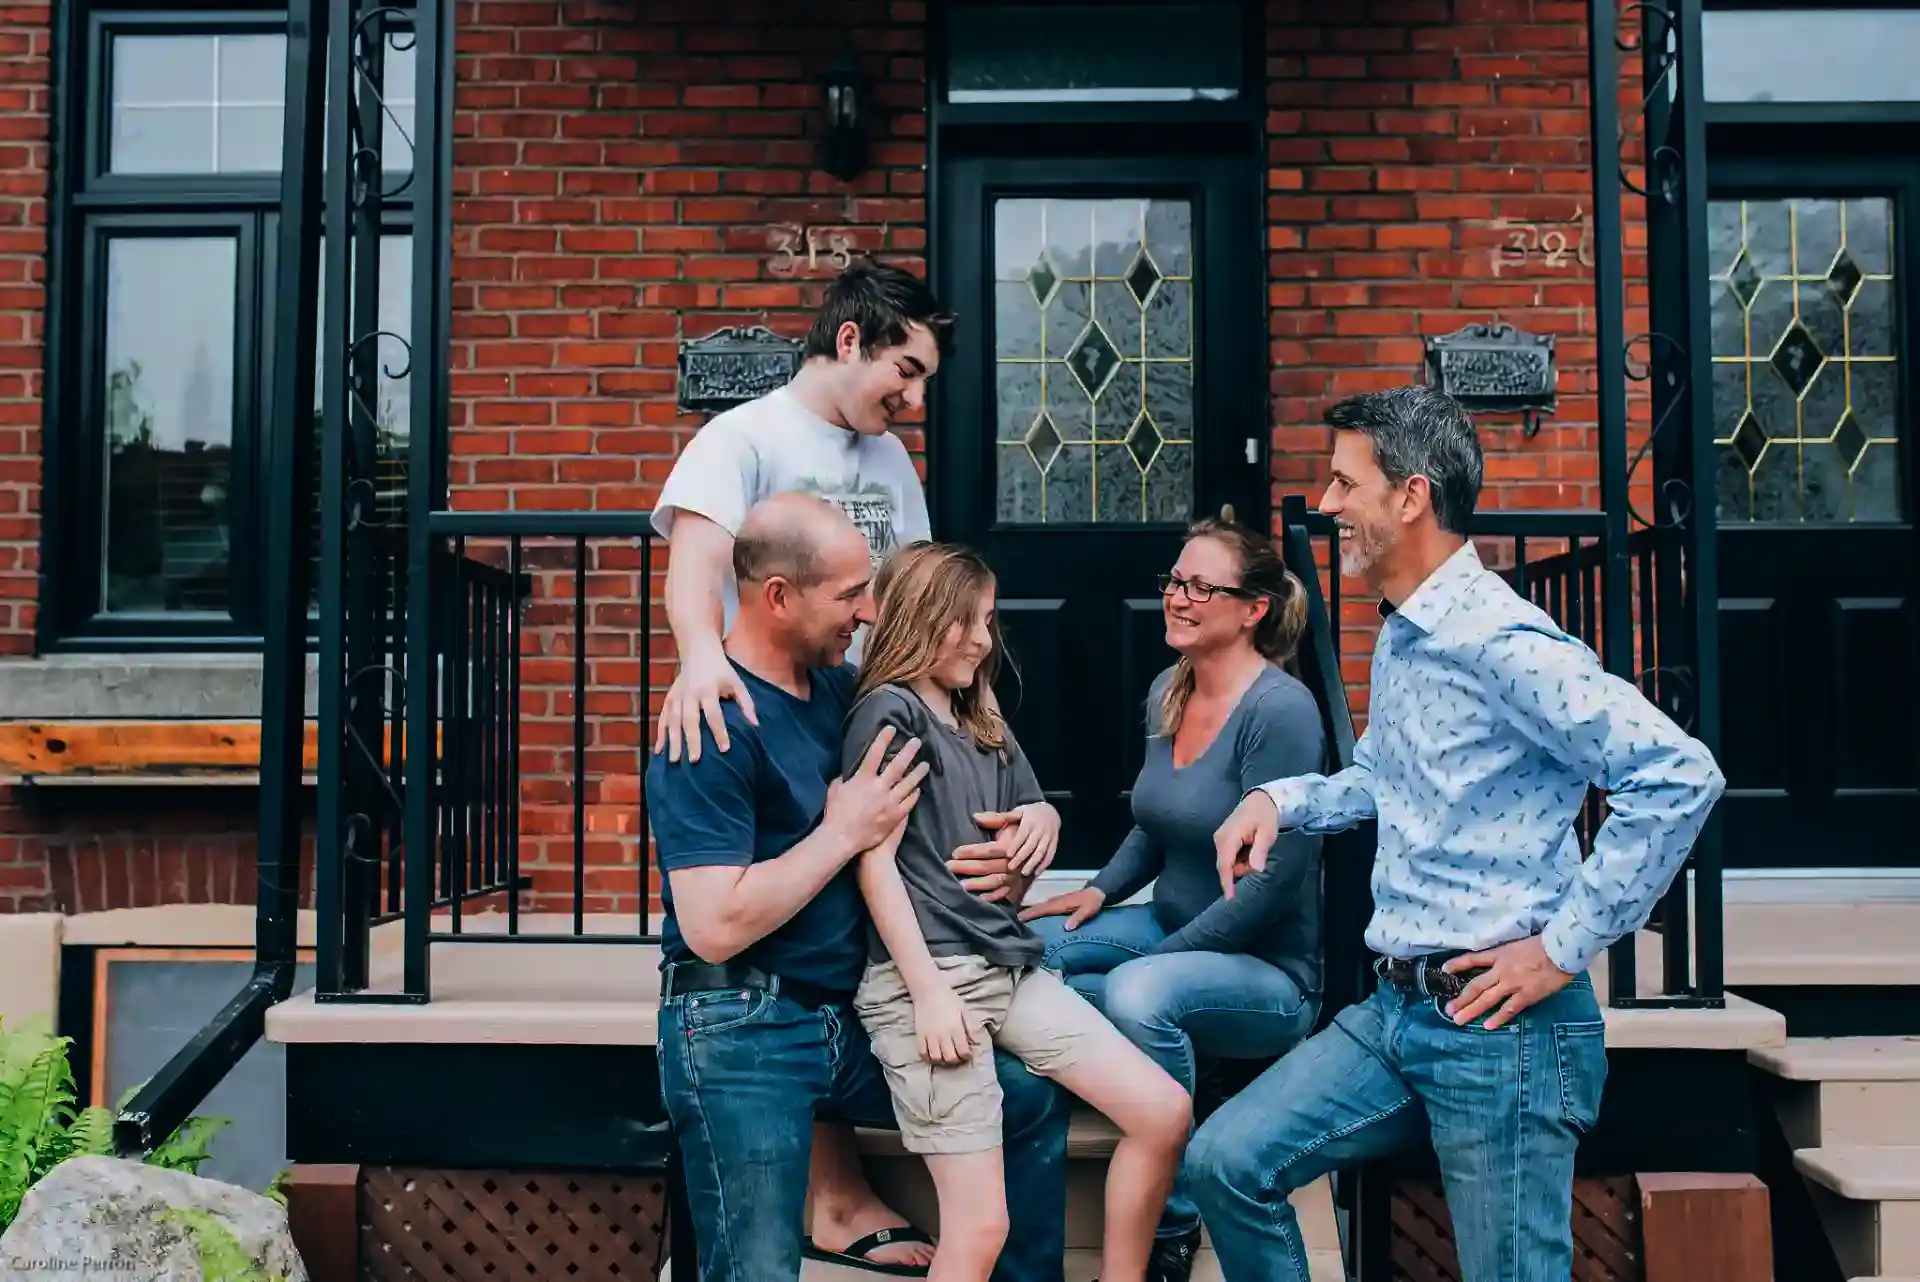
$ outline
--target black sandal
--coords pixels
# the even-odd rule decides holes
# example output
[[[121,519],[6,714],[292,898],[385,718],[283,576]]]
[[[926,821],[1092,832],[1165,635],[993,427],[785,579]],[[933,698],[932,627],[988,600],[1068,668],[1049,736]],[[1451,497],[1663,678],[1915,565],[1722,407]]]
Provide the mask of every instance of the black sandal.
[[[891,1276],[910,1277],[927,1277],[929,1270],[927,1266],[886,1263],[869,1259],[869,1253],[878,1247],[898,1243],[922,1243],[934,1246],[934,1239],[913,1225],[901,1225],[875,1231],[854,1241],[841,1253],[818,1247],[810,1236],[803,1238],[803,1255],[807,1258]]]

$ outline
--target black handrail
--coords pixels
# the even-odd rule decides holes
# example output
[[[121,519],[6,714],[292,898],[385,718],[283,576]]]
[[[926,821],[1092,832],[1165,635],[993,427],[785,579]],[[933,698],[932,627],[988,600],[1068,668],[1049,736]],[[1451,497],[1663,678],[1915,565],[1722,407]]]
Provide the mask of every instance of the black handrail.
[[[323,65],[329,38],[328,6],[319,0],[292,0],[284,65],[288,92],[283,114],[282,218],[279,230],[276,332],[283,336],[275,353],[273,438],[289,443],[268,456],[266,498],[268,543],[287,556],[285,572],[267,576],[265,623],[254,968],[244,987],[126,1102],[113,1123],[114,1146],[122,1156],[147,1152],[174,1132],[263,1036],[267,1009],[290,995],[296,969],[304,725],[304,656],[312,537],[307,499],[315,492],[313,403],[316,320],[312,304],[319,273],[317,230],[321,175],[319,138],[324,105]]]
[[[1327,747],[1326,771],[1335,772],[1352,764],[1357,735],[1342,670],[1337,608],[1339,576],[1337,534],[1330,519],[1307,509],[1303,496],[1290,495],[1283,498],[1281,548],[1283,559],[1306,589],[1308,621],[1295,659],[1299,674],[1320,707]],[[1323,1027],[1341,1009],[1364,997],[1371,990],[1371,971],[1362,939],[1371,910],[1370,882],[1376,842],[1372,823],[1324,839],[1322,869],[1324,978],[1320,1022]],[[1331,593],[1324,591],[1314,549],[1315,538],[1326,540]]]
[[[316,994],[321,1000],[426,1001],[431,993],[428,952],[433,942],[657,943],[650,916],[655,882],[649,853],[643,755],[635,762],[638,922],[634,931],[587,933],[588,903],[608,890],[589,869],[590,659],[605,637],[627,633],[637,667],[630,693],[639,700],[636,751],[651,735],[654,537],[650,512],[439,511],[431,512],[426,523],[433,565],[425,592],[410,596],[431,615],[424,654],[414,653],[421,634],[399,623],[396,633],[414,639],[394,667],[429,681],[425,728],[396,727],[395,742],[426,755],[425,786],[395,794],[407,815],[399,830],[430,835],[421,866],[408,864],[404,841],[391,842],[384,853],[388,894],[383,909],[375,896],[346,896],[344,933],[363,947],[372,927],[397,918],[401,922],[403,974],[399,992],[372,992],[346,984]],[[570,929],[566,934],[524,931],[522,892],[539,889],[522,857],[526,752],[545,746],[570,749]],[[505,930],[474,928],[473,911],[481,900],[504,906]],[[631,591],[607,600],[596,580],[621,574],[638,580]],[[566,677],[549,672],[528,687],[526,664],[565,658]],[[536,726],[569,722],[565,742],[528,742]],[[552,655],[540,654],[542,639],[552,641]]]

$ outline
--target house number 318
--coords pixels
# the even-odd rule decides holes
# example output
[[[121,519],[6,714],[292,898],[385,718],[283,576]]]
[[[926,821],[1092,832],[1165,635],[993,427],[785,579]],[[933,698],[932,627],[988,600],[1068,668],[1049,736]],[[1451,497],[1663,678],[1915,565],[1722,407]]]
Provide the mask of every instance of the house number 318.
[[[797,272],[803,257],[807,271],[818,271],[823,263],[837,273],[851,264],[853,252],[851,238],[846,232],[794,224],[775,224],[770,229],[770,243],[775,252],[768,265],[768,271],[779,276],[791,276]]]

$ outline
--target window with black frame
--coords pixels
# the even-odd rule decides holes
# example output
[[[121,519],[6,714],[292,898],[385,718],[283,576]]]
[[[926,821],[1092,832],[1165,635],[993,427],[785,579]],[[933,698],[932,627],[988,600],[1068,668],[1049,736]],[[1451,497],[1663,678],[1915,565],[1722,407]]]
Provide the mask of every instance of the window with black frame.
[[[50,505],[42,640],[65,647],[191,646],[258,643],[264,576],[283,570],[263,548],[260,485],[272,449],[270,385],[286,76],[285,10],[179,11],[122,6],[69,15],[60,69],[66,103],[55,168],[62,174],[52,322],[58,331],[49,382]],[[380,372],[374,403],[381,489],[403,489],[408,414],[405,340],[410,331],[411,237],[405,200],[382,215],[378,306]],[[395,190],[412,166],[414,77],[411,31],[389,26],[382,69],[384,190]]]

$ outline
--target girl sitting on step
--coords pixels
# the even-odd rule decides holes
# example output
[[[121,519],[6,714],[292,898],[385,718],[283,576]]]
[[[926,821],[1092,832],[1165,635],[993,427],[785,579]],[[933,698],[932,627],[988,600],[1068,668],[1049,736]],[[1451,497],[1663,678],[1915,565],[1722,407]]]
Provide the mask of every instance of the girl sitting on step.
[[[952,850],[981,839],[981,820],[1001,815],[1014,826],[1015,870],[1030,877],[1052,862],[1060,821],[989,693],[999,654],[994,575],[976,554],[956,546],[920,541],[894,554],[875,581],[878,604],[844,738],[843,771],[851,778],[883,726],[894,727],[893,744],[917,738],[930,769],[914,809],[892,842],[863,855],[857,876],[872,917],[868,966],[854,1003],[888,1079],[905,1148],[924,1155],[938,1195],[940,1240],[929,1276],[937,1282],[986,1282],[1008,1232],[1001,1145],[1001,1099],[990,1048],[998,1046],[1108,1115],[1122,1133],[1108,1170],[1101,1277],[1108,1282],[1143,1282],[1155,1232],[1187,1139],[1191,1102],[1181,1086],[1054,973],[1040,966],[1045,947],[1008,900],[991,902],[964,889],[946,865]]]

